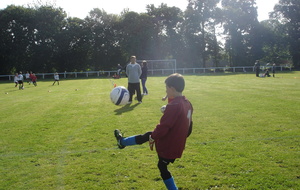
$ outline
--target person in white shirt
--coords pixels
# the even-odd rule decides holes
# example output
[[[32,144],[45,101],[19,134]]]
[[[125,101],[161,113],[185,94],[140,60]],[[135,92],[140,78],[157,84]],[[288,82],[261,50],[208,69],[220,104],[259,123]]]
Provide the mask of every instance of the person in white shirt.
[[[28,83],[29,85],[31,82],[30,75],[28,71],[27,71],[25,75],[26,80]]]
[[[24,78],[21,71],[20,72],[18,76],[18,80],[19,88],[20,91],[22,89],[23,91],[24,87],[23,82]]]
[[[15,87],[17,87],[19,78],[18,75],[18,73],[15,73],[14,79]]]
[[[54,81],[53,85],[57,82],[59,86],[59,76],[57,72],[54,74]]]

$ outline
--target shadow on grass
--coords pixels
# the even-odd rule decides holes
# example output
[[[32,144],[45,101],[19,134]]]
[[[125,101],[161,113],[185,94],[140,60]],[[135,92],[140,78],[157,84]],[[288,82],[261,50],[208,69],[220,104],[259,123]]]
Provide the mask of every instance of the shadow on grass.
[[[115,110],[114,112],[117,113],[114,115],[121,115],[123,113],[131,111],[140,104],[138,103],[137,103],[133,105],[132,104],[128,104],[120,108]]]

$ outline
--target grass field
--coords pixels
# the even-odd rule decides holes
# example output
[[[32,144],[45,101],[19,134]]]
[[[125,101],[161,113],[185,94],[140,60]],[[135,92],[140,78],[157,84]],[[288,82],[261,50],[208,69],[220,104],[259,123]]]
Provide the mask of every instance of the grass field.
[[[121,150],[117,148],[113,132],[116,128],[120,129],[128,136],[143,133],[154,129],[161,116],[160,107],[165,104],[161,99],[165,94],[164,77],[149,77],[147,83],[149,95],[144,97],[142,105],[135,101],[130,106],[118,107],[110,102],[109,96],[112,86],[110,79],[90,79],[62,80],[59,86],[52,86],[52,81],[38,81],[38,87],[25,84],[25,90],[17,90],[12,82],[0,82],[0,190],[32,190],[115,189],[153,189],[157,190],[165,189],[157,168],[157,157],[155,151],[150,151],[147,144],[125,148]],[[258,189],[300,189],[300,72],[291,72],[287,73],[278,73],[276,78],[258,78],[253,74],[221,74],[191,75],[185,76],[186,86],[184,93],[193,104],[194,110],[193,120],[194,126],[192,135],[188,138],[183,157],[169,167],[179,188],[187,190],[206,189]],[[115,81],[117,85],[127,86],[127,77]]]

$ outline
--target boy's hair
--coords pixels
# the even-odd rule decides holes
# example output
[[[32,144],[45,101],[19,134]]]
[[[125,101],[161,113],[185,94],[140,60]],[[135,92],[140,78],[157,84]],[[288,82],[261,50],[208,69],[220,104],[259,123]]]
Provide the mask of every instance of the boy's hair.
[[[175,73],[167,77],[166,81],[165,79],[165,84],[169,87],[174,87],[177,92],[183,92],[185,86],[185,82],[183,76],[181,74]]]

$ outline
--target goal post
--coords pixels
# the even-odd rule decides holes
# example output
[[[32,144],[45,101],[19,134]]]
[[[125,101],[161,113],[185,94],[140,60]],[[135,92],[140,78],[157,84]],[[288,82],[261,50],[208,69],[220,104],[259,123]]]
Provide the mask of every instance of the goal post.
[[[150,73],[153,75],[163,75],[172,74],[177,72],[177,66],[176,59],[167,59],[163,60],[144,60],[147,61],[148,73]],[[138,61],[136,62],[141,64],[143,60],[136,60]]]

